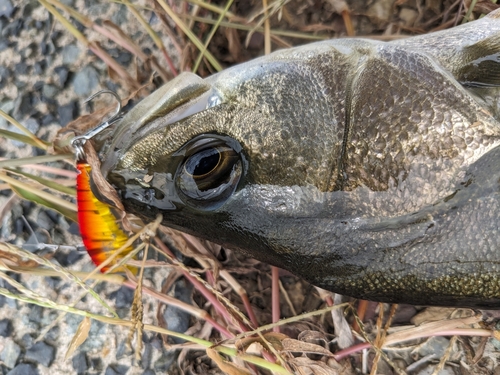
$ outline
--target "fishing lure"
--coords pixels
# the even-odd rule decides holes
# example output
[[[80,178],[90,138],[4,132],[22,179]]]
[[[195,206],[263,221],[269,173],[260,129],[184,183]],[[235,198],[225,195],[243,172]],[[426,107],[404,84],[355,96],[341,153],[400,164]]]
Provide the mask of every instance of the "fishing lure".
[[[105,93],[109,93],[115,96],[118,100],[119,105],[116,112],[112,115],[110,119],[84,135],[76,137],[72,140],[72,144],[76,151],[77,167],[79,173],[77,177],[77,197],[78,221],[83,242],[92,260],[96,266],[100,265],[112,256],[123,247],[128,239],[127,235],[119,225],[117,216],[114,213],[111,206],[100,201],[92,191],[90,184],[90,178],[92,167],[86,162],[83,144],[104,129],[119,119],[119,115],[121,111],[121,104],[119,99],[114,92],[103,90],[90,97],[87,101],[91,100],[98,95]],[[115,259],[114,264],[134,249],[130,246],[121,252],[121,255]],[[103,272],[107,271],[109,267],[102,267]]]

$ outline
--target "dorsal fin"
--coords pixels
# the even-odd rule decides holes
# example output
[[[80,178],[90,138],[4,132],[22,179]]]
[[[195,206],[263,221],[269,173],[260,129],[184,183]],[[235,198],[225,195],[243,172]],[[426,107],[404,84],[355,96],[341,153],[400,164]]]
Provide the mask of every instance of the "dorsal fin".
[[[464,64],[454,72],[457,80],[463,85],[469,87],[496,87],[500,86],[500,33],[497,33],[472,45],[465,47],[463,51],[464,57]]]

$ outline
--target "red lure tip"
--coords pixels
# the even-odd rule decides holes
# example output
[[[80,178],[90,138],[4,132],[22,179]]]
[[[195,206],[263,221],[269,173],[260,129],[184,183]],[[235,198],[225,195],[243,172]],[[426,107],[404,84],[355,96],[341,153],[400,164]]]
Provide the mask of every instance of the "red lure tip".
[[[78,218],[81,235],[85,246],[93,262],[98,266],[124,245],[128,238],[124,231],[118,226],[117,219],[110,209],[110,206],[98,200],[92,192],[90,186],[91,165],[81,162],[76,164],[79,172],[77,179],[77,196]],[[121,257],[132,251],[132,247],[129,247]],[[101,271],[106,271],[109,267],[104,267]]]

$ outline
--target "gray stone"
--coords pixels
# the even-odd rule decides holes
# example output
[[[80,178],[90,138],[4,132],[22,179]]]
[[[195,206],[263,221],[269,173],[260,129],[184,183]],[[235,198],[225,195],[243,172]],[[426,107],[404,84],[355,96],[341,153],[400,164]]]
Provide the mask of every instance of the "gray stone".
[[[121,25],[127,22],[128,21],[127,16],[128,12],[126,6],[121,6],[119,10],[111,15],[111,21],[117,25]]]
[[[449,340],[444,337],[431,337],[426,343],[419,348],[418,353],[422,358],[430,354],[435,354],[436,357],[441,358],[444,354],[449,344]]]
[[[19,357],[21,352],[20,346],[15,343],[11,338],[6,338],[3,351],[0,352],[0,360],[9,368],[14,368]]]
[[[133,302],[134,290],[124,286],[122,286],[117,290],[109,295],[109,298],[114,299],[115,299],[115,304],[116,308],[129,308]]]
[[[82,96],[90,96],[96,88],[99,82],[99,75],[96,69],[89,65],[86,66],[76,74],[73,83],[74,90],[77,95]]]
[[[10,0],[0,0],[0,17],[3,16],[9,18],[13,12],[14,8]]]
[[[45,84],[43,87],[42,91],[42,95],[46,98],[50,98],[50,99],[54,98],[57,94],[58,93],[58,89],[54,86],[49,84]]]
[[[69,73],[69,69],[64,66],[59,66],[54,68],[54,73],[57,75],[58,79],[56,83],[57,83],[59,87],[64,87],[68,79]]]
[[[38,122],[35,118],[30,117],[22,123],[31,133],[36,134],[38,131],[40,127],[39,123]]]
[[[37,367],[31,364],[19,364],[13,369],[6,374],[9,375],[39,375],[39,373]]]
[[[175,332],[184,333],[189,327],[191,316],[190,314],[172,305],[168,305],[165,309],[163,315],[167,325],[168,329]],[[183,279],[179,279],[175,284],[175,288],[174,297],[186,303],[191,303],[192,288],[192,284],[188,283]],[[177,344],[185,342],[185,340],[174,337],[170,338]]]
[[[88,363],[85,352],[78,352],[77,354],[73,356],[72,360],[72,364],[73,368],[77,374],[78,375],[83,375],[88,369]]]
[[[125,375],[127,372],[129,368],[129,367],[122,365],[113,364],[111,365],[110,365],[106,368],[105,375]]]
[[[14,109],[15,105],[14,101],[10,100],[0,103],[0,110],[10,115]],[[7,121],[5,119],[1,118],[0,119],[0,129],[7,129],[8,125],[9,126]]]
[[[78,116],[78,106],[76,102],[77,101],[73,101],[68,104],[63,106],[58,107],[59,122],[61,126],[65,126],[66,125],[73,120]]]
[[[0,336],[7,337],[8,337],[12,334],[13,330],[13,327],[11,321],[8,319],[4,319],[0,320]]]
[[[75,63],[78,59],[80,54],[80,49],[77,45],[71,44],[69,44],[64,47],[62,51],[62,56],[63,64],[71,64]]]
[[[55,357],[55,348],[49,345],[44,342],[38,342],[26,351],[25,358],[27,361],[39,363],[47,367],[49,367],[53,361]]]
[[[28,74],[29,70],[29,67],[25,61],[21,61],[20,63],[15,64],[14,68],[16,75],[24,75]]]

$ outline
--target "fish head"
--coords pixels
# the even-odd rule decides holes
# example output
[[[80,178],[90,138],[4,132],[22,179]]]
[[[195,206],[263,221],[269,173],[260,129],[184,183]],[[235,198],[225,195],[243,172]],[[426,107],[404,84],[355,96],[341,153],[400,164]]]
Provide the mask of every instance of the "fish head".
[[[288,210],[290,190],[290,186],[307,186],[316,191],[327,190],[331,182],[340,141],[337,120],[342,113],[332,115],[334,98],[325,94],[326,88],[320,84],[313,87],[309,84],[321,71],[315,68],[316,61],[279,56],[275,59],[255,60],[243,69],[229,69],[208,79],[202,79],[192,74],[184,73],[134,107],[122,120],[103,159],[102,172],[117,191],[127,210],[149,221],[162,214],[164,224],[232,247],[259,248],[267,255],[269,238],[261,231],[262,225],[276,219],[288,211],[290,216],[300,214],[295,207]],[[303,127],[304,122],[317,125]],[[276,264],[266,255],[265,260]]]

